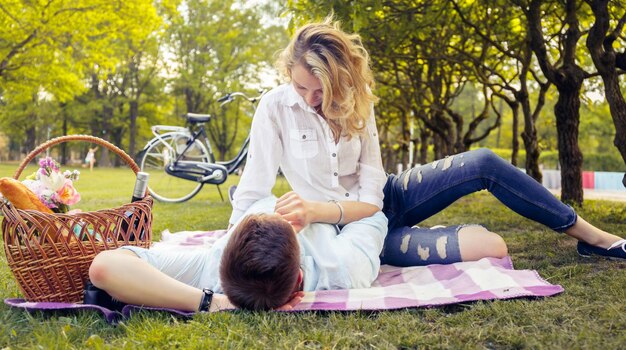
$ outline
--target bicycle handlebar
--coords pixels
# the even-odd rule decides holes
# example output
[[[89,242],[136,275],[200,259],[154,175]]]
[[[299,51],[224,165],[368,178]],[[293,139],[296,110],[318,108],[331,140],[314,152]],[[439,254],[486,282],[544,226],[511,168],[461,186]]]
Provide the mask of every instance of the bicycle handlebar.
[[[231,94],[229,93],[227,94],[222,97],[217,99],[216,102],[223,102],[231,99]]]
[[[235,96],[236,97],[242,97],[251,102],[254,103],[258,102],[263,95],[268,91],[264,89],[260,89],[262,90],[259,90],[260,94],[259,96],[253,97],[249,97],[245,94],[241,92],[237,92],[229,93],[217,99],[216,102],[221,103],[221,107],[222,106],[227,103],[234,101]]]

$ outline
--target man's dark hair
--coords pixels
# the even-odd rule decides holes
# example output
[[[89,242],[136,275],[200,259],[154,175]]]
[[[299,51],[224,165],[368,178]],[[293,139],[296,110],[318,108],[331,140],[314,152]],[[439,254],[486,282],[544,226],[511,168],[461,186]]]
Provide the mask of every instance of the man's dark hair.
[[[233,304],[239,308],[251,310],[267,310],[282,306],[287,302],[294,291],[299,276],[300,262],[299,246],[293,230],[290,224],[278,216],[265,214],[254,214],[244,218],[234,230],[223,252],[220,269],[220,277],[223,290],[226,295]]]

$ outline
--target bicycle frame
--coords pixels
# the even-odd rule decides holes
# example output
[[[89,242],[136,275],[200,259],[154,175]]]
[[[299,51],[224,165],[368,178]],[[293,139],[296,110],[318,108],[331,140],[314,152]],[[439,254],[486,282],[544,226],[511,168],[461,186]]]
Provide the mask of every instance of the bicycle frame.
[[[217,163],[222,165],[227,168],[229,175],[235,172],[245,160],[247,156],[248,149],[250,141],[250,135],[248,135],[241,147],[237,155],[232,160],[228,161],[218,161]]]
[[[210,162],[222,165],[228,170],[228,174],[234,173],[245,160],[247,156],[247,153],[250,141],[250,135],[247,136],[237,154],[233,159],[226,161],[215,161],[214,153],[203,126],[200,126],[199,130],[195,132],[191,131],[188,127],[183,127],[163,125],[156,125],[151,127],[152,133],[156,136],[144,149],[149,147],[153,142],[160,142],[169,149],[179,156],[174,160],[174,164],[180,160],[194,143],[194,141],[200,138],[204,138],[203,144],[206,148],[210,157]],[[174,150],[172,146],[165,142],[163,138],[166,135],[174,135],[179,133],[183,133],[189,136],[190,140],[184,150]]]
[[[203,123],[209,123],[212,117],[206,114],[187,113],[185,117],[187,121],[186,126],[156,125],[151,127],[151,131],[154,136],[146,145],[138,155],[138,163],[143,171],[145,163],[152,169],[159,169],[169,176],[190,181],[197,183],[196,187],[187,189],[187,185],[181,183],[177,185],[169,185],[161,180],[156,182],[167,185],[161,187],[165,193],[174,193],[173,189],[181,189],[178,194],[172,196],[160,194],[160,189],[156,193],[154,188],[150,188],[152,195],[159,200],[170,202],[179,202],[188,200],[196,194],[204,184],[220,185],[226,180],[229,174],[233,174],[246,161],[250,142],[249,133],[234,158],[226,161],[215,161],[215,157],[210,139]],[[250,98],[239,92],[228,94],[217,100],[222,106],[233,101],[235,97],[243,97],[255,105],[265,92],[257,97]]]
[[[214,156],[212,148],[203,126],[200,126],[199,130],[195,132],[188,127],[161,125],[156,125],[151,127],[151,132],[155,135],[155,139],[151,140],[144,148],[145,149],[155,142],[160,142],[174,153],[178,155],[175,162],[179,161],[184,154],[185,154],[198,138],[200,136],[204,137],[204,142],[202,143],[206,148],[211,159],[209,160],[212,164],[214,161]],[[180,133],[187,135],[190,139],[184,150],[175,150],[162,138],[167,135],[175,135]]]

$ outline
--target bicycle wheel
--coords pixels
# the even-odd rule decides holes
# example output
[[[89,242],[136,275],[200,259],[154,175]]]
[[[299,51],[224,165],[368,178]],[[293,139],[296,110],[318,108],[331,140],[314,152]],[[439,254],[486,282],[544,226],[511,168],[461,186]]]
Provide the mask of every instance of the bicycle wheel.
[[[150,146],[144,152],[139,165],[141,170],[150,174],[148,183],[150,194],[159,201],[168,202],[183,202],[190,199],[198,193],[204,184],[193,181],[184,179],[170,175],[165,171],[165,167],[185,150],[191,136],[180,133],[162,134],[162,140],[153,139]],[[192,161],[200,161],[209,162],[210,158],[209,153],[204,145],[196,139],[194,143],[185,153],[181,160]]]

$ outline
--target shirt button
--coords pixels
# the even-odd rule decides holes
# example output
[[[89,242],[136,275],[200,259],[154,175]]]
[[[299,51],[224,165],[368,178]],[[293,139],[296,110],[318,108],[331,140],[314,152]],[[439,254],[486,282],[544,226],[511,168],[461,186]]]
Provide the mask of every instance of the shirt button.
[[[338,176],[338,173],[336,172],[333,173],[334,176]]]
[[[349,193],[345,193],[345,197],[349,197]]]
[[[336,153],[332,153],[332,157],[336,157]]]
[[[302,135],[302,139],[306,139],[306,135]]]

